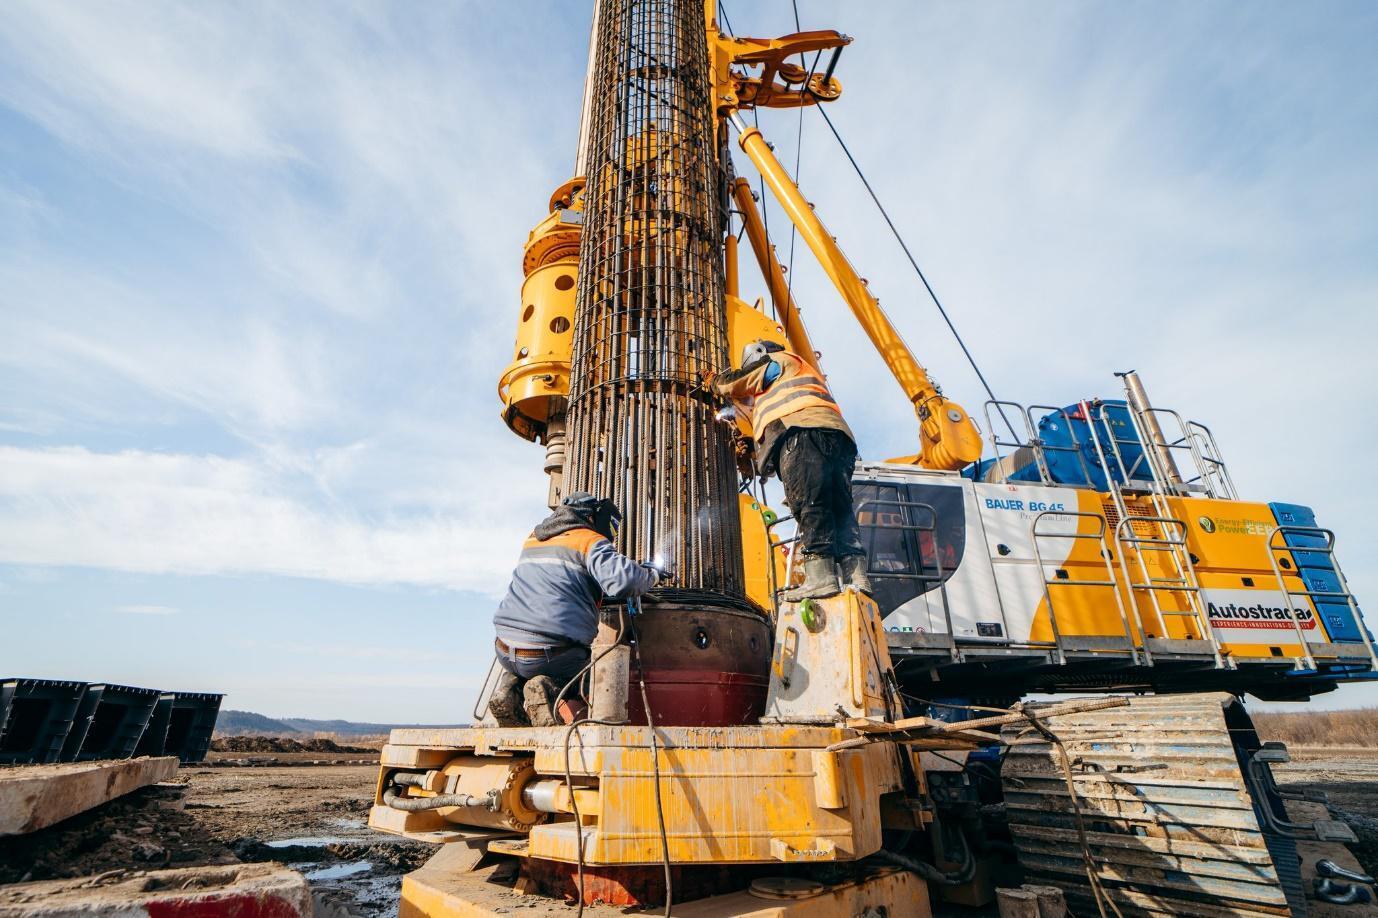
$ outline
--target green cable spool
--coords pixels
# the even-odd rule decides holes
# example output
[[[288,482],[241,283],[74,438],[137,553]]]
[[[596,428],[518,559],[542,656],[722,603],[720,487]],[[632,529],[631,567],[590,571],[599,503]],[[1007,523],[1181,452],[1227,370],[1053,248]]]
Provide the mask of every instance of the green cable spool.
[[[814,632],[821,630],[823,623],[823,611],[813,599],[805,599],[799,603],[799,612],[802,622],[809,631]]]

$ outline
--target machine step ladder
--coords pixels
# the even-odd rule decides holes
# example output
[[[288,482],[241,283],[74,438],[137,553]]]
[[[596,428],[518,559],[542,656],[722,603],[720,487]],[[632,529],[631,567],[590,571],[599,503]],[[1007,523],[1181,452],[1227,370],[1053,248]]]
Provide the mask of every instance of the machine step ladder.
[[[1234,668],[1234,662],[1223,656],[1217,634],[1211,625],[1187,542],[1187,524],[1172,515],[1157,469],[1146,459],[1153,451],[1146,448],[1139,460],[1126,467],[1122,446],[1131,440],[1115,436],[1101,405],[1085,401],[1079,403],[1089,429],[1092,446],[1110,487],[1109,492],[1118,515],[1114,536],[1129,607],[1138,610],[1140,597],[1145,598],[1156,619],[1161,637],[1144,639],[1145,649],[1151,660],[1153,653],[1209,654],[1217,668]],[[1153,506],[1153,515],[1132,514],[1124,495],[1127,490],[1149,495]],[[1167,623],[1168,618],[1185,618],[1194,628],[1195,637],[1184,640],[1169,638]],[[1151,556],[1160,570],[1155,574],[1147,562]],[[1103,439],[1098,432],[1098,420],[1109,435]],[[1177,601],[1168,606],[1166,599],[1172,595]],[[1130,567],[1131,555],[1138,578]],[[1147,473],[1148,479],[1134,477]]]
[[[1060,665],[1067,663],[1067,652],[1112,653],[1127,653],[1135,666],[1147,661],[1147,653],[1135,640],[1135,630],[1131,624],[1111,560],[1111,553],[1106,542],[1107,522],[1102,514],[1086,512],[1045,511],[1038,514],[1031,525],[1032,545],[1043,583],[1043,590],[1054,640],[1056,661]],[[1123,627],[1123,638],[1110,635],[1064,635],[1058,621],[1057,608],[1054,598],[1054,589],[1066,587],[1110,589]],[[1049,564],[1044,560],[1040,544],[1041,540],[1073,541],[1082,540],[1094,542],[1105,569],[1105,579],[1074,579],[1056,576],[1066,570],[1054,567],[1054,577],[1048,577]],[[1095,527],[1094,532],[1051,532],[1039,526],[1052,517],[1093,520]]]

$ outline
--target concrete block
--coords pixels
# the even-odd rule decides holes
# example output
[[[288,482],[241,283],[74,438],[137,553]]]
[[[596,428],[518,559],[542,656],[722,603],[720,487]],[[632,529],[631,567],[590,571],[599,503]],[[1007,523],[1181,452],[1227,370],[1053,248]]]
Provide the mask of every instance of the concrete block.
[[[1037,894],[1026,889],[1006,888],[999,888],[996,892],[999,918],[1039,918],[1039,902]]]
[[[1028,884],[1024,884],[1021,889],[1035,894],[1038,901],[1038,910],[1039,918],[1068,918],[1068,911],[1063,890],[1057,887]]]
[[[178,761],[174,756],[125,760],[21,766],[0,770],[0,836],[24,834],[42,829],[143,787],[167,780],[177,771]]]
[[[46,918],[117,915],[126,918],[141,916],[161,918],[195,918],[212,915],[232,915],[236,918],[305,918],[312,915],[312,897],[307,881],[300,873],[277,864],[248,864],[149,871],[112,871],[92,877],[15,884],[0,886],[0,918]]]

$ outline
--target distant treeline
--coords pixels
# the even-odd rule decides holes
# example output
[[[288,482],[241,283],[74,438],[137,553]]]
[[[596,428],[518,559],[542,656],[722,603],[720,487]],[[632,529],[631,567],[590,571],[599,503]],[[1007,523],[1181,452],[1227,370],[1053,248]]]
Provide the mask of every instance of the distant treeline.
[[[1274,740],[1297,746],[1355,746],[1378,747],[1378,706],[1355,709],[1327,711],[1323,710],[1305,710],[1294,712],[1251,712],[1262,740]]]

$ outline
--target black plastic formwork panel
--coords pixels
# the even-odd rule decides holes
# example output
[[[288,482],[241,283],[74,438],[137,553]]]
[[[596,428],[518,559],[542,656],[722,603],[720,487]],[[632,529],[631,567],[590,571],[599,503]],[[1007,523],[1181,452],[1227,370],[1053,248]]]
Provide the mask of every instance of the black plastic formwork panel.
[[[208,753],[223,694],[177,692],[171,708],[163,754],[177,756],[183,764],[202,761]]]
[[[87,689],[87,683],[81,682],[18,678],[0,680],[0,764],[50,763],[60,761],[64,745]]]
[[[74,761],[90,729],[104,686],[99,684],[88,684],[74,717],[73,722],[66,738],[59,759],[62,763]]]
[[[79,761],[128,758],[133,754],[148,725],[155,707],[162,694],[159,690],[112,684],[91,685],[91,690],[99,690],[96,703],[92,708],[91,718],[83,740],[77,749],[73,750],[70,736],[63,755],[70,753]]]
[[[135,757],[148,756],[160,756],[164,754],[173,705],[176,697],[175,693],[159,693],[147,725],[133,753]]]

